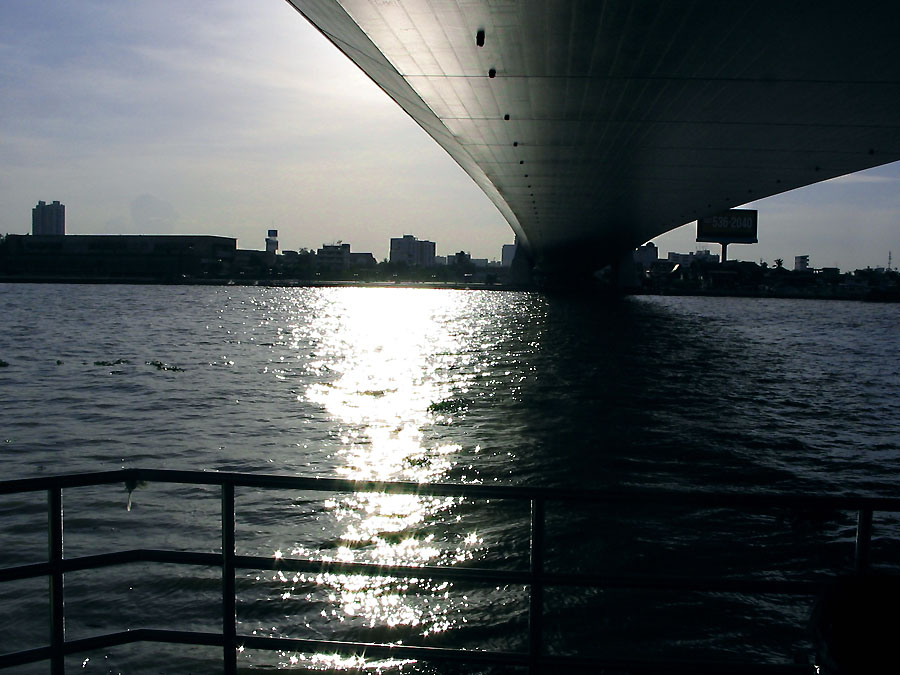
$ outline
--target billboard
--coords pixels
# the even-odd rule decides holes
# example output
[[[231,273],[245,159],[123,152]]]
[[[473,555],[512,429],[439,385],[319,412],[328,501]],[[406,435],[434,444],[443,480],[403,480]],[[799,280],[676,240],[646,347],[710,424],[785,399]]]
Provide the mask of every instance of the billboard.
[[[696,242],[725,243],[758,243],[757,233],[758,211],[753,209],[732,209],[720,213],[698,219]]]

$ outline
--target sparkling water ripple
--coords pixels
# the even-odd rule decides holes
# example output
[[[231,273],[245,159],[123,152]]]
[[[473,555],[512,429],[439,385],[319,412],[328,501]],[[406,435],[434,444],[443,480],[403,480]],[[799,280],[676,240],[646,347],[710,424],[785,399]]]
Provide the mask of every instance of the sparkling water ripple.
[[[0,454],[4,478],[135,467],[257,472],[291,475],[590,488],[655,487],[897,496],[900,458],[900,306],[843,302],[720,298],[631,298],[614,303],[527,293],[417,289],[1,285]],[[320,495],[244,490],[237,495],[238,553],[409,564],[527,567],[527,506],[474,500],[355,494]],[[845,566],[853,522],[847,513],[812,522],[801,514],[734,514],[692,509],[572,512],[550,505],[548,566],[571,570],[615,572],[685,572],[801,579],[833,574]],[[238,632],[501,649],[522,648],[527,599],[521,587],[471,588],[459,583],[258,572],[238,577]],[[547,596],[550,651],[578,654],[589,625],[592,647],[614,655],[647,654],[783,661],[808,648],[804,625],[809,605],[772,597],[657,596],[556,591]],[[66,554],[70,556],[141,547],[218,552],[218,491],[201,487],[148,485],[128,495],[123,486],[66,490]],[[216,630],[216,570],[187,573],[173,566],[138,565],[66,576],[70,637],[139,626]],[[46,555],[42,496],[22,495],[0,499],[1,566],[36,561]],[[45,642],[45,583],[0,584],[0,652]],[[88,672],[217,672],[216,653],[207,661],[164,647],[138,645],[78,658]],[[247,654],[242,667],[349,668],[345,661],[311,661],[308,655]],[[876,552],[897,565],[896,518],[884,518]]]

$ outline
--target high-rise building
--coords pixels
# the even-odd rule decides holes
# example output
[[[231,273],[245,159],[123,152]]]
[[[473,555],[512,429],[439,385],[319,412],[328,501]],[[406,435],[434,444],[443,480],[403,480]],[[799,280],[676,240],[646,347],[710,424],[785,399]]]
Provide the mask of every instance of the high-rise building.
[[[65,206],[58,201],[47,204],[43,201],[39,201],[32,211],[32,235],[65,235]]]
[[[517,243],[515,244],[503,244],[501,252],[501,262],[502,266],[507,268],[511,267],[517,250]]]
[[[271,254],[275,254],[278,250],[278,230],[270,229],[267,234],[265,241],[266,247],[266,252]]]
[[[418,240],[412,235],[405,235],[401,238],[390,238],[390,263],[403,263],[410,266],[417,266],[430,267],[435,265],[435,243],[427,240]]]

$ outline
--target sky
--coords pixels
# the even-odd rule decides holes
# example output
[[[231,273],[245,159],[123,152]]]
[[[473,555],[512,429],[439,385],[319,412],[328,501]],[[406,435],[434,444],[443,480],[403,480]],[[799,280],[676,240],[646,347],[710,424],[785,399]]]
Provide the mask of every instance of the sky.
[[[436,242],[438,256],[465,249],[475,257],[499,259],[502,245],[513,241],[513,233],[496,208],[453,160],[374,84],[283,0],[220,0],[214,3],[161,0],[127,3],[114,0],[4,0],[0,5],[0,233],[29,233],[32,207],[40,200],[64,202],[69,234],[213,234],[237,238],[240,248],[262,249],[267,229],[278,229],[281,249],[316,248],[339,240],[382,259],[388,256],[390,238],[409,234]],[[730,245],[728,257],[756,261],[809,254],[812,267],[838,266],[846,270],[887,265],[888,250],[900,258],[900,164],[892,164],[749,204],[759,210],[760,245]],[[695,243],[695,227],[689,224],[654,240],[663,253],[719,246]]]

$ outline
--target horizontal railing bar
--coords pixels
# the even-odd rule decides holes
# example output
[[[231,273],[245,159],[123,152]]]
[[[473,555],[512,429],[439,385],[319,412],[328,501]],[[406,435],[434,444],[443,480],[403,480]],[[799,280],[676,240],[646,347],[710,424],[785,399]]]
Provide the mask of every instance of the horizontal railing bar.
[[[138,642],[155,642],[209,646],[221,646],[223,642],[223,636],[219,633],[183,631],[142,628],[80,639],[65,642],[65,654],[72,654]]]
[[[221,554],[150,549],[134,549],[107,553],[62,559],[60,566],[64,573],[94,569],[123,564],[151,562],[206,566],[221,568],[222,560]],[[44,562],[4,568],[0,568],[0,582],[47,576],[51,570],[51,564]]]
[[[40,491],[55,487],[66,488],[82,487],[123,482],[132,476],[130,474],[131,470],[124,469],[104,472],[92,472],[72,474],[64,474],[0,481],[0,494]]]
[[[584,501],[601,503],[661,501],[695,505],[794,507],[814,506],[850,510],[868,507],[878,511],[900,511],[900,498],[767,493],[751,494],[639,489],[624,491],[578,490],[552,488],[463,484],[368,481],[356,481],[344,479],[283,476],[268,474],[247,474],[227,472],[190,472],[150,469],[132,469],[138,480],[198,483],[217,485],[226,482],[243,487],[302,489],[314,491],[381,492],[396,494],[421,494],[427,496],[462,496],[488,498],[523,499],[543,498],[555,501]]]
[[[763,511],[777,509],[816,511],[900,512],[900,498],[766,493],[747,494],[645,489],[607,491],[461,484],[368,481],[222,472],[184,471],[138,468],[0,481],[0,495],[45,490],[59,494],[62,489],[121,483],[131,486],[146,482],[322,492],[372,492],[485,499],[528,500],[597,505],[631,505],[663,504],[690,507]],[[308,560],[236,555],[233,566],[246,569],[299,571],[303,572],[435,579],[531,585],[538,588],[567,586],[715,593],[758,593],[818,595],[828,582],[757,579],[698,579],[547,573],[540,565],[537,570],[491,570],[480,568],[387,566],[371,563]],[[612,668],[637,673],[812,673],[812,667],[787,665],[742,665],[733,663],[622,661],[424,647],[237,635],[237,644],[259,649],[330,650],[344,654],[402,658],[462,661],[591,669]],[[35,563],[0,569],[0,582],[141,562],[189,564],[221,568],[224,561],[222,553],[136,549],[59,560],[56,564]],[[225,646],[224,634],[146,629],[136,629],[70,641],[56,640],[56,651],[48,646],[0,656],[0,669],[100,648],[142,641]],[[51,511],[61,511],[51,503]]]
[[[722,492],[688,491],[637,488],[625,491],[591,490],[556,488],[439,483],[389,482],[237,473],[134,468],[115,471],[72,474],[0,481],[0,494],[42,490],[57,486],[66,488],[123,482],[127,480],[206,485],[232,484],[238,487],[248,487],[335,492],[383,492],[393,494],[418,494],[428,496],[446,496],[507,499],[545,499],[550,501],[600,503],[666,503],[693,506],[758,509],[781,508],[853,510],[869,508],[875,511],[900,512],[900,498],[809,494],[756,493],[746,494]]]
[[[121,564],[149,562],[207,566],[220,568],[222,563],[221,553],[205,553],[186,551],[178,551],[151,549],[135,549],[73,558],[63,559],[63,572],[79,571]]]
[[[64,654],[69,655],[140,642],[157,642],[211,646],[221,646],[224,638],[218,633],[211,633],[153,629],[133,629],[66,641],[63,645]],[[0,669],[49,659],[51,650],[48,646],[40,648],[5,654],[0,654]]]
[[[328,650],[341,655],[354,656],[363,652],[367,657],[445,660],[514,665],[528,665],[531,660],[526,652],[499,652],[404,645],[388,645],[373,643],[358,643],[291,638],[279,638],[238,635],[237,640],[244,648],[255,649],[324,653]],[[606,668],[647,673],[714,673],[718,675],[725,672],[731,675],[790,675],[809,674],[815,672],[813,666],[789,664],[749,664],[738,662],[723,662],[676,660],[634,660],[546,655],[538,658],[538,664],[545,667],[558,666],[592,668]]]
[[[41,647],[4,654],[0,654],[0,669],[8,668],[50,659],[51,655],[51,648],[48,646]]]
[[[0,568],[0,582],[12,581],[38,577],[47,576],[51,573],[51,566],[49,562],[42,562],[40,563],[33,563],[11,567]]]
[[[422,646],[399,645],[237,635],[237,643],[247,649],[320,653],[332,653],[347,656],[364,655],[371,658],[421,659],[491,664],[527,665],[530,659],[525,652],[505,652],[453,649]],[[538,660],[541,666],[548,667],[621,669],[636,673],[718,673],[727,672],[732,675],[805,675],[814,672],[813,666],[785,664],[749,664],[736,662],[680,661],[637,661],[558,656],[543,656]],[[149,642],[222,647],[223,637],[220,633],[197,632],[154,629],[135,629],[64,642],[64,651],[68,655],[139,642]],[[49,648],[38,648],[0,656],[0,669],[45,660],[49,655]]]
[[[296,638],[279,638],[244,635],[238,635],[235,640],[246,649],[258,649],[270,651],[279,650],[299,652],[330,653],[348,656],[361,656],[380,658],[417,659],[487,663],[510,665],[528,665],[528,655],[523,652],[501,652],[407,645],[395,645],[375,643],[362,643]]]
[[[697,661],[681,660],[657,661],[650,659],[639,661],[610,659],[606,658],[594,660],[588,657],[543,657],[538,660],[539,666],[553,668],[552,672],[576,673],[581,672],[595,675],[598,668],[616,673],[655,675],[721,675],[725,672],[729,675],[814,675],[817,671],[814,666],[799,664],[756,664],[734,661]]]
[[[247,556],[235,556],[235,567],[243,569],[362,575],[379,577],[422,578],[476,582],[531,584],[536,578],[530,570],[488,569],[483,568],[388,565],[369,563]],[[612,589],[647,589],[681,591],[765,593],[778,594],[813,595],[823,590],[826,582],[758,579],[735,579],[623,576],[580,574],[558,574],[545,572],[536,576],[538,582],[545,586],[579,586]],[[222,554],[150,549],[129,550],[67,559],[62,560],[63,573],[93,569],[121,564],[144,563],[163,563],[186,564],[221,568]],[[21,579],[49,575],[50,569],[48,562],[0,569],[0,581]]]
[[[684,591],[710,593],[752,593],[782,595],[817,595],[827,587],[829,582],[752,579],[733,579],[665,577],[617,576],[567,575],[544,574],[541,578],[544,585],[548,587],[561,587],[578,586],[602,589]]]

